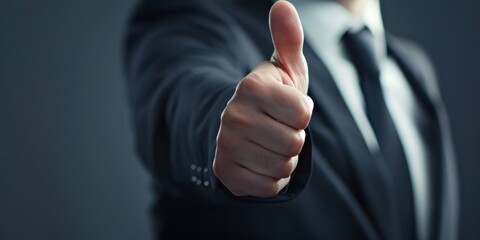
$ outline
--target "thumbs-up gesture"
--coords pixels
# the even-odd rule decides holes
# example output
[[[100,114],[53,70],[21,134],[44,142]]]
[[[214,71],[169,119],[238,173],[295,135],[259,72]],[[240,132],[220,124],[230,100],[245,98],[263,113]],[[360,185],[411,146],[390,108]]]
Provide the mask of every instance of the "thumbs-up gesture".
[[[238,84],[234,95],[228,103],[221,116],[221,123],[217,138],[215,158],[213,164],[213,170],[218,179],[236,196],[274,197],[289,183],[291,174],[295,169],[299,160],[298,156],[304,144],[305,138],[305,129],[309,123],[313,108],[313,101],[307,96],[308,82],[308,69],[303,53],[303,30],[295,8],[288,1],[278,1],[272,7],[270,13],[270,30],[275,49],[271,61],[262,63],[256,67],[243,79]]]

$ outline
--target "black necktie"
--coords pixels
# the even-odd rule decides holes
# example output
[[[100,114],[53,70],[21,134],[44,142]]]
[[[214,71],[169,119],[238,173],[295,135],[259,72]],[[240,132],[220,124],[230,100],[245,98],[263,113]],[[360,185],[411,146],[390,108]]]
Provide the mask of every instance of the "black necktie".
[[[357,70],[360,82],[360,86],[364,96],[366,113],[377,139],[379,147],[379,153],[387,163],[392,179],[394,196],[392,196],[394,207],[394,216],[390,216],[394,225],[399,225],[391,227],[398,230],[396,235],[399,233],[403,236],[392,236],[387,233],[386,239],[416,239],[413,197],[410,175],[402,145],[397,131],[386,104],[380,81],[380,70],[372,33],[366,27],[364,29],[356,33],[347,32],[343,38],[345,48]]]

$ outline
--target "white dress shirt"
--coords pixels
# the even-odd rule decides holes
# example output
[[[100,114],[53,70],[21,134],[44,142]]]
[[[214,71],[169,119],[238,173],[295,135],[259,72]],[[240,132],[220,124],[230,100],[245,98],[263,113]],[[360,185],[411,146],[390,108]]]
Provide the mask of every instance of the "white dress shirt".
[[[360,30],[364,27],[368,27],[373,34],[378,53],[380,54],[381,82],[387,106],[398,132],[406,157],[411,177],[417,225],[418,240],[426,239],[428,234],[430,203],[431,199],[428,193],[430,186],[428,175],[426,145],[422,139],[415,121],[415,114],[419,112],[418,101],[406,78],[393,59],[387,55],[386,42],[380,7],[378,0],[369,0],[364,12],[358,16],[354,16],[342,5],[335,1],[307,0],[292,0],[299,14],[304,30],[306,39],[316,53],[323,61],[330,72],[342,96],[362,134],[367,145],[372,152],[378,150],[378,145],[375,135],[366,115],[364,101],[355,67],[346,56],[340,39],[347,30],[355,31]],[[308,66],[312,69],[316,66]]]

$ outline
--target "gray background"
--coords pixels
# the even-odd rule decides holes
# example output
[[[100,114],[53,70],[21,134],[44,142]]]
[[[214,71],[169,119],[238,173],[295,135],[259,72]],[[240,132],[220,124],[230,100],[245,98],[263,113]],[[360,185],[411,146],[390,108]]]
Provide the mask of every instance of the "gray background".
[[[126,102],[125,89],[121,68],[121,41],[127,15],[134,5],[135,0],[42,0],[0,0],[0,239],[151,239],[148,211],[152,200],[148,177],[132,149],[133,142]],[[439,73],[441,88],[450,114],[459,160],[462,206],[461,239],[480,239],[480,206],[480,190],[475,172],[480,171],[480,148],[478,137],[480,133],[480,113],[478,92],[480,85],[479,46],[480,40],[478,2],[471,0],[383,0],[385,24],[389,30],[419,42],[432,57]]]

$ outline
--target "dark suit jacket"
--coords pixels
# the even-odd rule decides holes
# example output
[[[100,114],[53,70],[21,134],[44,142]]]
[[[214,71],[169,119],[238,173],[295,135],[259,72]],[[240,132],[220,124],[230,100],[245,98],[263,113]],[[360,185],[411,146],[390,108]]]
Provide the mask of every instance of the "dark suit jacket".
[[[180,0],[172,1],[146,0],[139,5],[131,21],[126,42],[126,70],[138,151],[142,160],[153,176],[157,202],[154,208],[155,225],[159,235],[164,238],[183,239],[182,237],[240,239],[402,239],[402,226],[395,224],[391,203],[396,196],[389,186],[393,180],[381,159],[374,159],[328,71],[306,41],[304,51],[310,70],[310,82],[309,95],[316,102],[307,140],[301,154],[299,164],[288,187],[276,197],[267,199],[249,197],[234,198],[214,176],[211,169],[221,112],[232,95],[238,82],[257,64],[270,58],[273,51],[268,25],[268,16],[271,0]],[[421,50],[406,41],[388,35],[388,51],[405,73],[426,116],[424,136],[428,139],[431,158],[429,164],[433,187],[432,239],[455,239],[458,219],[458,198],[455,162],[445,110],[440,97],[431,65]]]

